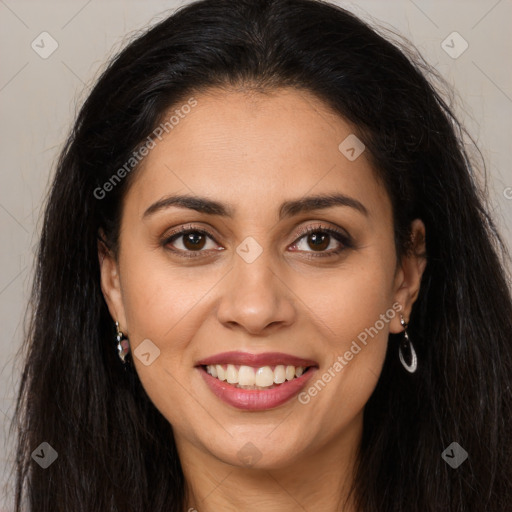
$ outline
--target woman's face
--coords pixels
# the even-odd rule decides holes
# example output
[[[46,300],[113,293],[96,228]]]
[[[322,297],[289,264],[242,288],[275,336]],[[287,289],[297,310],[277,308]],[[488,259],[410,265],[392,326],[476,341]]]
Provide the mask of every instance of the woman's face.
[[[268,468],[284,467],[336,444],[356,445],[361,431],[363,409],[377,383],[385,356],[389,332],[400,332],[399,307],[407,320],[419,286],[424,261],[411,255],[397,262],[390,201],[362,149],[354,135],[354,129],[311,94],[282,88],[268,95],[213,90],[195,96],[197,103],[149,153],[125,197],[121,224],[118,260],[102,253],[102,287],[112,315],[129,338],[136,370],[149,397],[172,425],[180,455],[197,452],[235,465]],[[413,223],[416,239],[421,240],[422,223]],[[258,389],[240,389],[240,379],[244,386],[259,384]],[[176,196],[189,198],[189,203],[175,201]],[[175,234],[184,226],[188,234]]]

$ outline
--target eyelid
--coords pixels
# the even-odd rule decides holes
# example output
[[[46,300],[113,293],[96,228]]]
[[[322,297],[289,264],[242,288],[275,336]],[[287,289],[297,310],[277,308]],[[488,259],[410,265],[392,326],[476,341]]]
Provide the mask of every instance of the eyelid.
[[[213,240],[215,244],[219,245],[213,234],[205,228],[199,227],[192,224],[186,224],[172,230],[164,235],[161,245],[165,247],[173,241],[173,240],[192,232],[201,234]],[[188,251],[184,251],[180,249],[168,249],[172,252],[180,256],[189,257],[195,257],[202,256],[206,253],[210,252],[211,250]],[[216,250],[225,250],[223,248]]]
[[[350,235],[346,231],[339,228],[319,224],[315,225],[310,225],[303,227],[297,229],[294,234],[294,243],[299,240],[296,239],[302,238],[305,235],[316,232],[320,231],[325,232],[329,234],[333,234],[343,238],[346,243],[352,243],[352,239]]]
[[[291,245],[295,245],[305,236],[311,233],[322,232],[326,233],[335,238],[337,242],[343,245],[341,249],[326,251],[298,251],[313,255],[311,257],[319,257],[340,254],[344,249],[353,247],[353,242],[351,237],[348,233],[341,229],[327,226],[320,224],[298,228],[294,233],[294,239]],[[196,232],[208,237],[214,241],[218,245],[219,245],[213,234],[206,229],[192,224],[187,224],[173,230],[164,236],[162,243],[163,246],[167,246],[171,242],[173,238],[177,238],[191,232]],[[205,253],[209,253],[212,249],[208,250],[188,251],[184,251],[180,249],[169,249],[173,252],[186,257],[194,257],[201,256]],[[217,250],[225,250],[223,248]]]
[[[190,231],[200,232],[209,236],[213,239],[215,239],[215,235],[213,233],[213,228],[206,228],[199,226],[195,225],[192,223],[181,224],[181,225],[166,232],[163,236],[164,239],[169,239],[176,235],[181,234],[185,234]]]

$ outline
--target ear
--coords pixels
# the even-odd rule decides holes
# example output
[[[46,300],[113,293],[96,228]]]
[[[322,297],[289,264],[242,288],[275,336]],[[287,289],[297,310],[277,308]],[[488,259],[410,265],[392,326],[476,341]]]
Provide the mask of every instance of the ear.
[[[109,310],[114,322],[119,322],[120,330],[123,331],[126,329],[126,320],[122,297],[122,293],[119,275],[118,261],[114,254],[106,245],[103,231],[100,230],[98,242],[98,254],[100,269],[101,289]]]
[[[425,240],[425,227],[423,223],[420,219],[416,219],[411,224],[411,243],[410,250],[402,258],[396,273],[394,285],[394,302],[398,302],[402,307],[399,313],[402,314],[406,322],[408,322],[411,314],[412,307],[419,294],[421,281],[427,262]],[[403,331],[400,321],[400,314],[392,320],[390,327],[390,332],[394,333],[398,333]]]

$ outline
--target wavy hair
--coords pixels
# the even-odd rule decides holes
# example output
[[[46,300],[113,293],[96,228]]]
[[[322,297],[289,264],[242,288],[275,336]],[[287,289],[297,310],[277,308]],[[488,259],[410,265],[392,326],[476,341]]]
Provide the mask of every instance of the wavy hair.
[[[352,492],[360,512],[509,511],[512,501],[512,304],[506,267],[509,257],[488,213],[484,194],[478,186],[478,176],[463,144],[463,129],[435,84],[436,74],[424,62],[341,7],[317,0],[201,0],[180,8],[133,40],[108,64],[85,101],[61,153],[46,204],[31,302],[31,317],[22,351],[24,367],[13,425],[18,433],[16,461],[16,511],[49,512],[184,512],[185,483],[170,424],[151,403],[134,371],[124,372],[116,355],[113,324],[101,291],[97,244],[100,229],[109,248],[116,251],[123,199],[137,166],[101,200],[97,192],[151,135],[169,109],[208,88],[270,91],[284,86],[309,91],[355,127],[392,202],[397,256],[407,253],[411,220],[421,218],[425,225],[427,262],[418,299],[412,310],[409,331],[421,363],[414,376],[402,371],[392,333],[382,374],[365,408],[363,435]],[[31,452],[44,440],[59,452],[58,460],[44,471],[31,460]],[[454,470],[441,459],[441,452],[455,440],[470,454],[466,462]]]

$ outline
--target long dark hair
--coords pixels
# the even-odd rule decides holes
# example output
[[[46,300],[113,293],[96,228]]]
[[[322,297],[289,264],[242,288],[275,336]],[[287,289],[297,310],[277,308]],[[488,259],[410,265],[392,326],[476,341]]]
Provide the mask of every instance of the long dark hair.
[[[363,437],[353,490],[359,509],[366,512],[510,511],[512,491],[512,306],[505,261],[508,257],[487,210],[462,139],[463,130],[445,99],[425,76],[425,66],[342,8],[316,0],[202,0],[181,8],[129,44],[107,67],[85,102],[61,154],[45,212],[31,304],[33,312],[24,349],[25,363],[15,417],[18,431],[16,509],[43,512],[183,511],[185,482],[170,426],[150,401],[134,371],[124,373],[115,350],[113,323],[101,293],[97,250],[98,232],[102,228],[107,246],[116,251],[122,200],[137,166],[111,187],[103,199],[98,192],[154,132],[166,111],[209,87],[267,90],[288,86],[311,92],[355,126],[392,201],[397,255],[407,252],[411,220],[421,218],[426,226],[427,265],[418,299],[412,311],[409,331],[421,363],[415,375],[408,374],[400,366],[392,334],[382,375],[365,409]],[[57,461],[43,471],[31,458],[32,450],[46,441],[59,453]],[[440,455],[454,441],[467,451],[470,457],[455,470]]]

